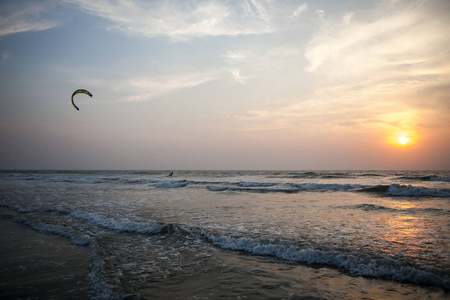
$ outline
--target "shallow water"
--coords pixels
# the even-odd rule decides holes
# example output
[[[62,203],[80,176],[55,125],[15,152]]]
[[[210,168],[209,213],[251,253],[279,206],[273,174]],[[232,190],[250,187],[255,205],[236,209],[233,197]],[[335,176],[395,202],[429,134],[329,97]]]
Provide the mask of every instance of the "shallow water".
[[[1,217],[0,222],[0,299],[85,299],[90,296],[88,283],[85,279],[89,269],[88,249],[71,244],[67,239],[62,239],[54,235],[46,235],[38,233],[24,225],[11,221],[6,218],[8,211],[0,208]]]
[[[0,205],[9,210],[14,219],[43,232],[56,234],[71,239],[72,243],[88,247],[92,264],[88,278],[94,298],[119,298],[129,294],[149,298],[274,298],[278,299],[351,298],[406,298],[410,299],[449,298],[450,284],[450,172],[324,171],[307,172],[285,171],[176,171],[172,177],[166,177],[170,172],[144,171],[46,171],[42,172],[4,172],[0,174]]]

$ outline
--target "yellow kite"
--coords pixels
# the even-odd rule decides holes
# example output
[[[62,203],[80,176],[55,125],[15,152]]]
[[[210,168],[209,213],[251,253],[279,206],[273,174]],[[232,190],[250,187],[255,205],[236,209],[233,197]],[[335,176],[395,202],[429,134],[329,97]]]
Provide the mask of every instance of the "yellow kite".
[[[74,101],[74,97],[76,94],[83,93],[89,95],[91,98],[92,96],[92,94],[88,91],[84,89],[79,89],[75,91],[72,95],[72,103],[74,107],[78,110],[80,109],[75,105]]]

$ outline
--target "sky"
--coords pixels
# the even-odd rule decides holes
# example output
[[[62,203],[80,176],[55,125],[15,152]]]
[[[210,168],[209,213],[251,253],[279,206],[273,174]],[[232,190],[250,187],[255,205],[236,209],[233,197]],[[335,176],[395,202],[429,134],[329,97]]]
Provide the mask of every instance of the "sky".
[[[153,1],[126,0],[0,1],[0,169],[100,169],[209,170],[220,169],[305,170],[450,169],[450,1],[446,0],[299,0],[185,0]],[[80,88],[89,90],[94,97],[81,94],[74,97],[79,112],[71,104],[71,93]]]

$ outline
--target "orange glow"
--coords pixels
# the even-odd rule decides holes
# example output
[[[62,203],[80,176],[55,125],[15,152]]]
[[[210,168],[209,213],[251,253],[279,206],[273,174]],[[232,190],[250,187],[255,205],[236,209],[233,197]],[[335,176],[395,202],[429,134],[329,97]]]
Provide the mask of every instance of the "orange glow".
[[[414,145],[415,144],[417,140],[417,136],[414,132],[410,131],[399,131],[390,136],[388,139],[389,144],[393,145],[393,146],[402,148]]]

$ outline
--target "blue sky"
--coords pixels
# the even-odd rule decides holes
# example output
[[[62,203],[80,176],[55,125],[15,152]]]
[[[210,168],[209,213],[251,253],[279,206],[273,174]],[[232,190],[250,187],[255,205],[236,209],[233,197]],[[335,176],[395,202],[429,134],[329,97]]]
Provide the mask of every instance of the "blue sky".
[[[0,101],[1,105],[0,136],[2,141],[0,168],[5,169],[450,169],[450,136],[450,2],[420,0],[346,1],[243,0],[239,1],[91,1],[77,0],[55,1],[21,1],[0,1]],[[71,92],[79,88],[88,89],[94,96],[79,95],[74,99],[81,111],[76,111],[70,103]]]

